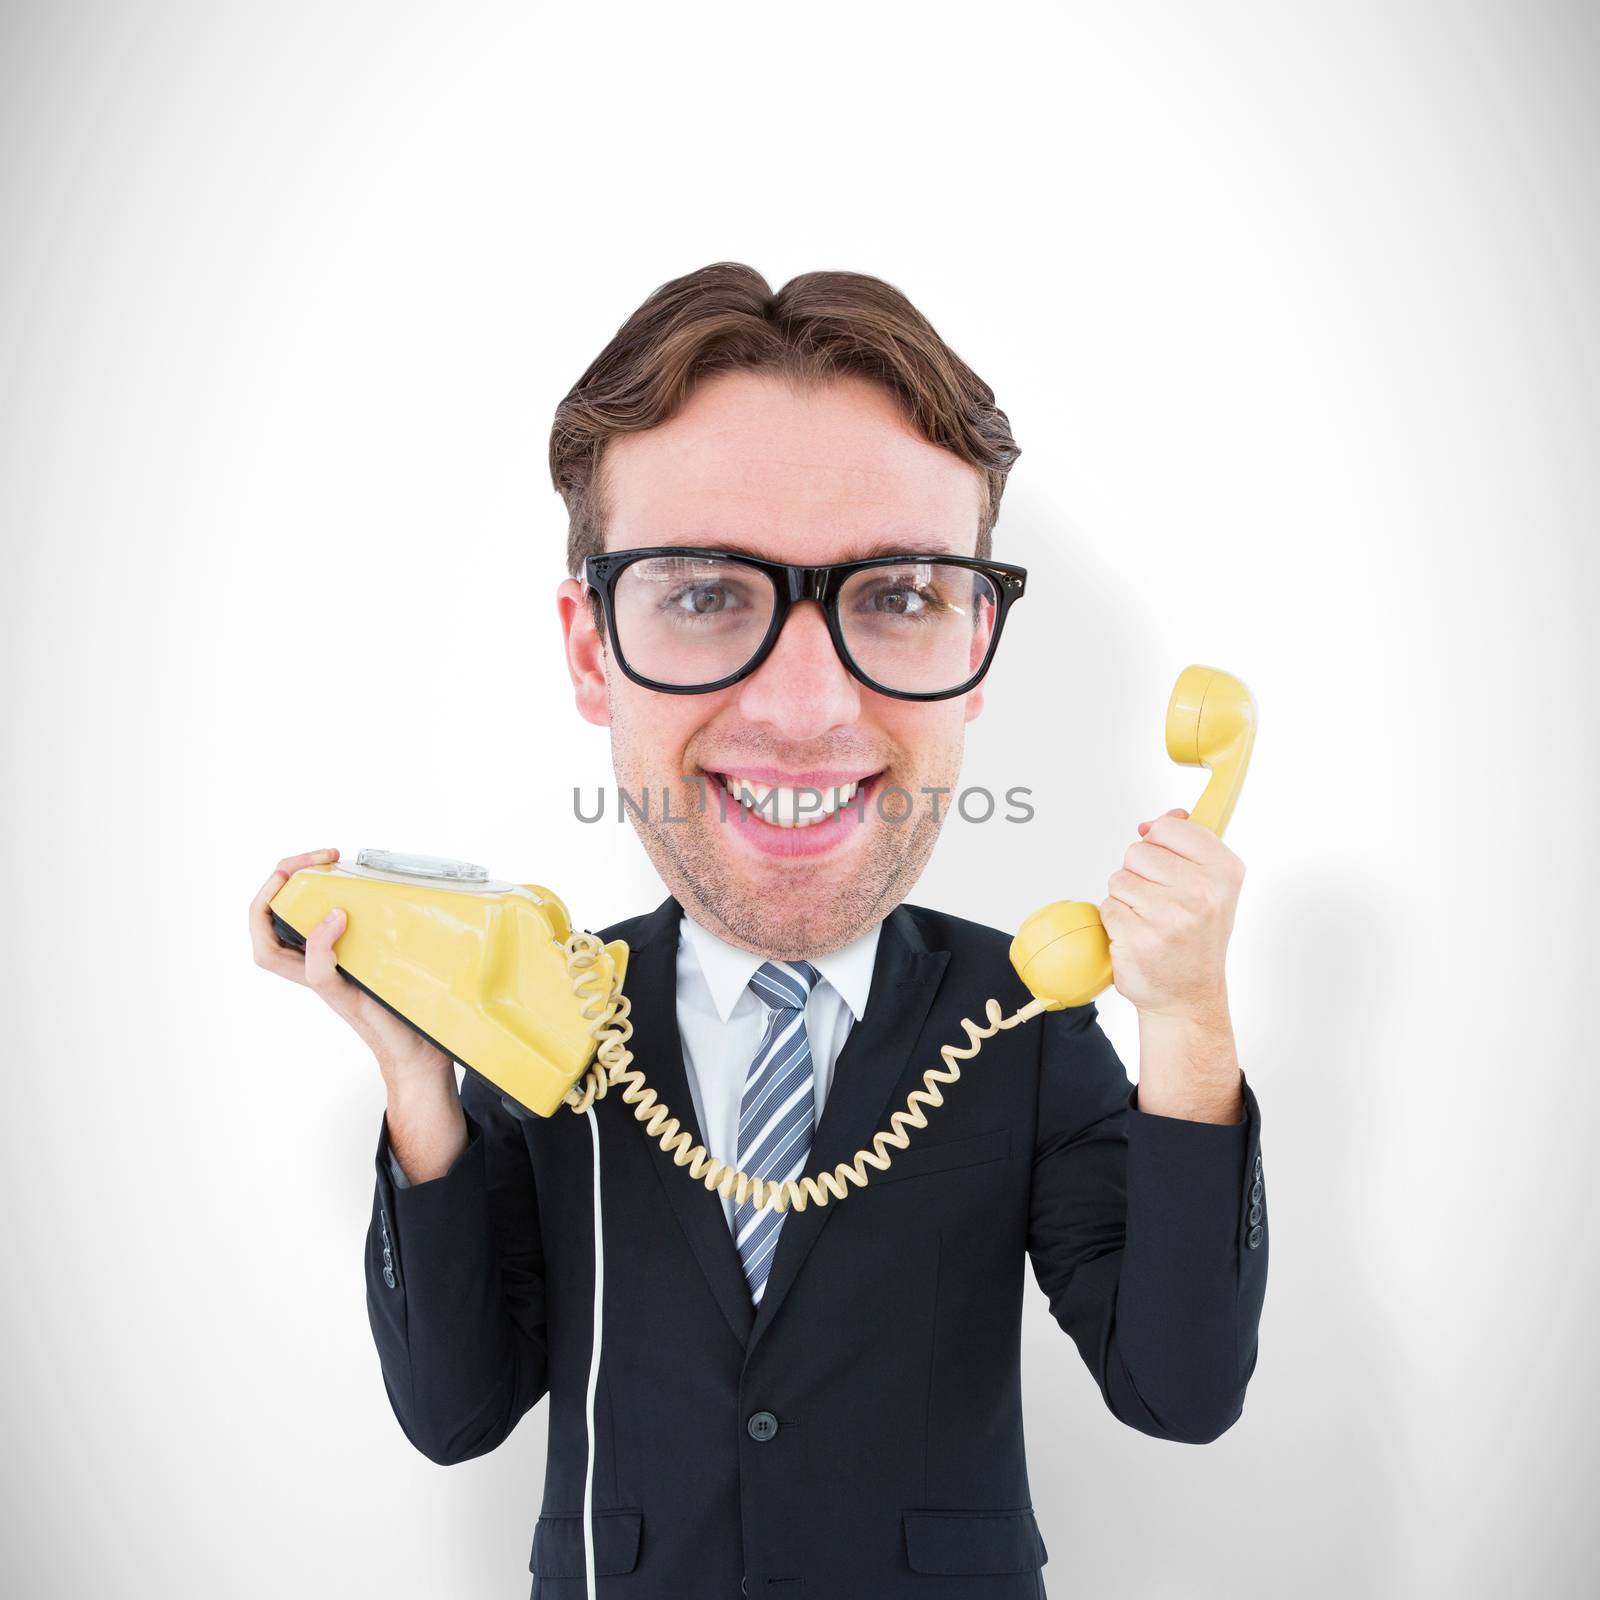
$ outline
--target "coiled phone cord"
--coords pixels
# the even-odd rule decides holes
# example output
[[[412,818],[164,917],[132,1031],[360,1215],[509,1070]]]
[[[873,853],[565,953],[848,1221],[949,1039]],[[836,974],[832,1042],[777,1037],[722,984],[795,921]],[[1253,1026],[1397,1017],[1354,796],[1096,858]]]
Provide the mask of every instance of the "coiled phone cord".
[[[985,1002],[986,1027],[962,1017],[968,1045],[945,1044],[940,1051],[946,1070],[930,1066],[920,1087],[911,1090],[904,1109],[892,1113],[890,1127],[874,1134],[871,1150],[860,1149],[852,1161],[840,1163],[830,1172],[777,1182],[754,1178],[710,1155],[703,1144],[696,1144],[646,1082],[643,1072],[630,1066],[631,1004],[613,970],[607,985],[603,943],[594,935],[578,929],[566,941],[568,972],[598,1044],[596,1059],[563,1100],[576,1114],[591,1113],[592,1102],[622,1083],[622,1099],[634,1108],[634,1116],[677,1164],[715,1193],[782,1213],[791,1207],[802,1212],[809,1202],[821,1206],[851,1193],[849,1185],[867,1186],[867,1165],[881,1172],[891,1164],[887,1149],[905,1149],[910,1141],[905,1129],[927,1127],[922,1105],[937,1107],[944,1103],[940,1086],[960,1079],[959,1061],[976,1057],[984,1040],[1050,1009],[1048,1002],[1035,998],[1007,1017],[993,997]]]

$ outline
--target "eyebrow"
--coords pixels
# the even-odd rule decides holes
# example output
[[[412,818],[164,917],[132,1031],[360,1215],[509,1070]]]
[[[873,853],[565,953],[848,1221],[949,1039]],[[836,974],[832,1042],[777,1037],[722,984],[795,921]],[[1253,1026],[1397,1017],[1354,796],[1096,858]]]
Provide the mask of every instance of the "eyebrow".
[[[953,540],[930,535],[913,535],[899,538],[885,538],[875,539],[856,548],[853,553],[840,556],[835,562],[817,564],[828,565],[880,556],[909,555],[932,557],[965,555],[962,551],[951,548]],[[766,560],[779,559],[736,538],[708,536],[702,541],[693,541],[705,548],[713,548]]]

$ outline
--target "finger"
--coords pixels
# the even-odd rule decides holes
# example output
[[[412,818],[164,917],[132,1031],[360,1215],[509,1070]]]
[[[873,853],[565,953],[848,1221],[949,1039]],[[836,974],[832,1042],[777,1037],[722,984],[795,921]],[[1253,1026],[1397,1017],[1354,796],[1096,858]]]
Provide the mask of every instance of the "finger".
[[[1130,846],[1125,853],[1123,868],[1152,884],[1167,887],[1178,887],[1191,882],[1194,875],[1203,872],[1203,868],[1191,860],[1162,845],[1153,843],[1147,838]]]
[[[1222,852],[1221,842],[1211,830],[1196,822],[1179,808],[1140,826],[1142,842],[1160,847],[1183,859],[1204,865],[1216,863]]]
[[[334,860],[338,855],[338,848],[326,848],[282,859],[251,902],[250,913],[252,925],[256,924],[285,881],[303,867]],[[270,917],[266,920],[270,929]]]
[[[286,858],[279,863],[278,869],[287,875],[305,866],[311,865],[320,861],[336,859],[340,853],[336,847],[327,847]]]
[[[1138,913],[1124,902],[1114,896],[1109,896],[1098,904],[1097,910],[1107,935],[1114,940],[1122,936],[1138,918]]]
[[[273,934],[271,943],[264,946],[258,943],[253,946],[255,964],[275,974],[300,983],[305,983],[303,954],[298,947],[284,946]]]
[[[1114,871],[1108,882],[1109,896],[1118,904],[1141,916],[1147,914],[1153,907],[1158,891],[1158,885],[1125,868]]]
[[[302,867],[337,858],[338,849],[325,849],[285,858],[263,884],[251,902],[249,910],[249,929],[254,957],[258,964],[282,975],[299,976],[302,960],[300,949],[285,944],[278,936],[273,925],[269,904],[290,876]]]
[[[1138,830],[1142,837],[1146,835],[1148,831],[1154,824],[1151,820],[1138,824]],[[1182,808],[1174,808],[1166,814],[1170,816],[1175,815],[1187,820],[1189,813]]]
[[[335,906],[307,935],[305,950],[305,972],[307,985],[333,1004],[343,998],[344,982],[337,970],[334,943],[346,928],[346,917],[343,909]]]
[[[1128,898],[1144,916],[1155,915],[1164,905],[1204,906],[1212,896],[1215,873],[1213,869],[1177,855],[1162,847],[1142,843],[1129,847],[1127,870],[1145,885],[1143,892]]]

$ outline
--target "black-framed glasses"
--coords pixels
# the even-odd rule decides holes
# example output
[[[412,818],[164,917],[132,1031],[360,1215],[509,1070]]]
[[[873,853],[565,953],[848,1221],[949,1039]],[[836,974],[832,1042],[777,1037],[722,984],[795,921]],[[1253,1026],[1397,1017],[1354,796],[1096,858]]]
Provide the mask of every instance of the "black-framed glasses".
[[[855,678],[877,693],[908,700],[938,700],[963,694],[980,682],[992,661],[1009,607],[1025,592],[1026,568],[985,559],[944,554],[893,554],[819,566],[794,565],[715,548],[665,546],[613,551],[585,558],[583,580],[599,596],[612,649],[624,675],[643,686],[667,693],[701,693],[728,687],[753,673],[769,655],[795,602],[818,601],[840,661]]]

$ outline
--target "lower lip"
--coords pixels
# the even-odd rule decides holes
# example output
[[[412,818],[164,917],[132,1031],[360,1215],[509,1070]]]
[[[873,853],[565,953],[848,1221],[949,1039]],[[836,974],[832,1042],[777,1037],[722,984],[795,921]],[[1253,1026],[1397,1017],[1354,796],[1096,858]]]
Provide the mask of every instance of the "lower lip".
[[[721,802],[717,820],[725,819],[734,836],[764,855],[784,857],[815,857],[843,847],[863,833],[881,778],[881,772],[859,786],[855,795],[826,819],[801,827],[784,827],[765,821],[731,795],[719,777],[714,780]]]

